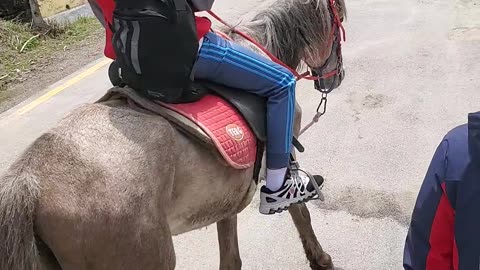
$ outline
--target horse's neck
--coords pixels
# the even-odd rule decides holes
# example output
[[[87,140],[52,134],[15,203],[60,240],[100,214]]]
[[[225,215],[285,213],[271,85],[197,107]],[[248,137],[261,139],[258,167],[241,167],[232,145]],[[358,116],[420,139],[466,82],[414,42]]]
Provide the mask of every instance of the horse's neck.
[[[303,50],[300,48],[294,48],[294,46],[288,47],[278,44],[281,40],[282,36],[274,40],[271,40],[267,42],[265,32],[266,31],[264,26],[258,25],[252,28],[247,25],[239,25],[236,29],[250,36],[262,46],[270,52],[281,61],[286,64],[295,69],[300,65],[301,59],[300,52]],[[259,49],[256,45],[239,35],[234,33],[230,33],[229,37],[231,37],[233,41],[258,53],[266,57],[269,57]],[[289,35],[294,35],[296,31],[292,28],[293,29],[285,29],[277,30],[269,29],[274,31],[284,33],[290,32]],[[276,25],[275,27],[281,27]]]
[[[262,55],[266,57],[268,57],[258,46],[249,41],[243,37],[237,34],[231,34],[230,36],[234,42],[257,53]],[[265,48],[265,45],[259,42],[257,38],[253,36],[251,36],[252,38],[258,42],[261,46]]]
[[[328,39],[330,20],[330,12],[327,3],[329,1],[321,0],[276,0],[274,3],[258,13],[252,19],[238,25],[236,29],[245,33],[251,36],[255,39],[280,60],[292,68],[296,69],[300,64],[302,59],[306,56],[317,58],[322,57],[319,55],[319,48],[325,46]],[[231,35],[236,41],[245,44],[241,37],[237,35]],[[337,1],[343,5],[343,0]],[[251,48],[250,44],[246,45]]]

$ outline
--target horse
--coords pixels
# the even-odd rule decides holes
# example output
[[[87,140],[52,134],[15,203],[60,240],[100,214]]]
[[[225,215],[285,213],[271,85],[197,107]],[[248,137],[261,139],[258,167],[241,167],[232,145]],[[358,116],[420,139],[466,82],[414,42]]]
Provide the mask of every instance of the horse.
[[[35,140],[9,168],[0,180],[0,270],[153,269],[171,270],[175,268],[175,252],[172,237],[216,223],[220,250],[220,270],[241,269],[237,232],[237,215],[251,202],[259,183],[253,180],[255,166],[239,170],[227,165],[211,147],[207,147],[164,117],[132,108],[125,99],[101,101],[80,106],[68,114],[55,126]],[[336,42],[340,36],[336,23],[346,16],[345,2],[341,0],[279,0],[253,17],[250,21],[238,25],[233,29],[227,28],[223,31],[235,41],[256,48],[239,36],[239,30],[254,38],[270,52],[294,70],[305,64],[318,74],[325,74],[325,70],[337,70],[334,76],[322,79],[322,84],[338,87],[343,79],[342,57]],[[332,259],[322,248],[312,228],[309,211],[304,203],[291,205],[289,210],[299,234],[311,269],[333,269]],[[294,127],[297,137],[300,130],[301,110],[297,101]]]

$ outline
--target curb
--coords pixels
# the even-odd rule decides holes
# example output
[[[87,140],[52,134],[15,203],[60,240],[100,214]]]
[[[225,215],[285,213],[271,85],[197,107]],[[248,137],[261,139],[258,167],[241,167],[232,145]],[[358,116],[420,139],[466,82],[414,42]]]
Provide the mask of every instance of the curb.
[[[78,18],[83,17],[93,17],[94,15],[93,11],[91,10],[90,5],[86,4],[79,6],[59,13],[49,17],[45,18],[46,21],[51,21],[55,22],[59,24],[65,24],[75,22]]]
[[[106,58],[102,57],[82,67],[78,70],[68,75],[64,78],[51,84],[45,88],[38,92],[31,95],[31,96],[0,114],[0,131],[10,121],[15,118],[20,116],[22,109],[41,97],[48,93],[48,92],[60,87],[84,73],[93,67],[100,64],[101,62],[106,60]]]

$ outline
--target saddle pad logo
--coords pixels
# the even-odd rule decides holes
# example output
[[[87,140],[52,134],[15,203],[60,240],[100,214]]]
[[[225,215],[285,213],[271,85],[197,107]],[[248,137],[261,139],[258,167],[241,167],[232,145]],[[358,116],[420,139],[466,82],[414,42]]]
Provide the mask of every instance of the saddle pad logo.
[[[242,129],[238,125],[234,124],[230,124],[226,126],[226,133],[233,139],[237,141],[241,141],[244,137],[244,133]]]

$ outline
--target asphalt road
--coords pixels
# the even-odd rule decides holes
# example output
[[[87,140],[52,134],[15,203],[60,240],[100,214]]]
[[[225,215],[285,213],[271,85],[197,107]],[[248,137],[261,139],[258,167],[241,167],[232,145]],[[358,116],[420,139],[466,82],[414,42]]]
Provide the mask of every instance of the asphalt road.
[[[437,1],[429,0],[347,0],[349,17],[346,23],[347,41],[344,46],[344,58],[347,75],[343,85],[330,96],[327,115],[300,139],[308,149],[299,157],[304,168],[327,177],[326,203],[310,203],[314,228],[323,246],[332,256],[337,267],[346,270],[382,270],[401,269],[403,246],[409,219],[416,195],[433,152],[444,134],[453,127],[466,121],[467,112],[480,111],[480,0]],[[85,74],[83,70],[46,90],[64,90],[55,95],[49,94],[42,104],[34,97],[0,116],[0,174],[29,143],[54,124],[66,113],[79,104],[93,101],[103,94],[109,85],[105,66],[93,72],[91,66],[86,68],[91,74],[78,82],[77,74]],[[309,269],[294,227],[287,213],[267,218],[258,214],[258,198],[239,217],[239,240],[244,269]],[[218,269],[218,247],[215,225],[175,238],[178,269]],[[246,12],[254,12],[263,1],[243,0],[234,4],[219,0],[214,9],[231,22]],[[300,82],[297,93],[303,107],[305,124],[313,114],[320,97],[310,82]],[[94,70],[99,63],[93,63]]]

